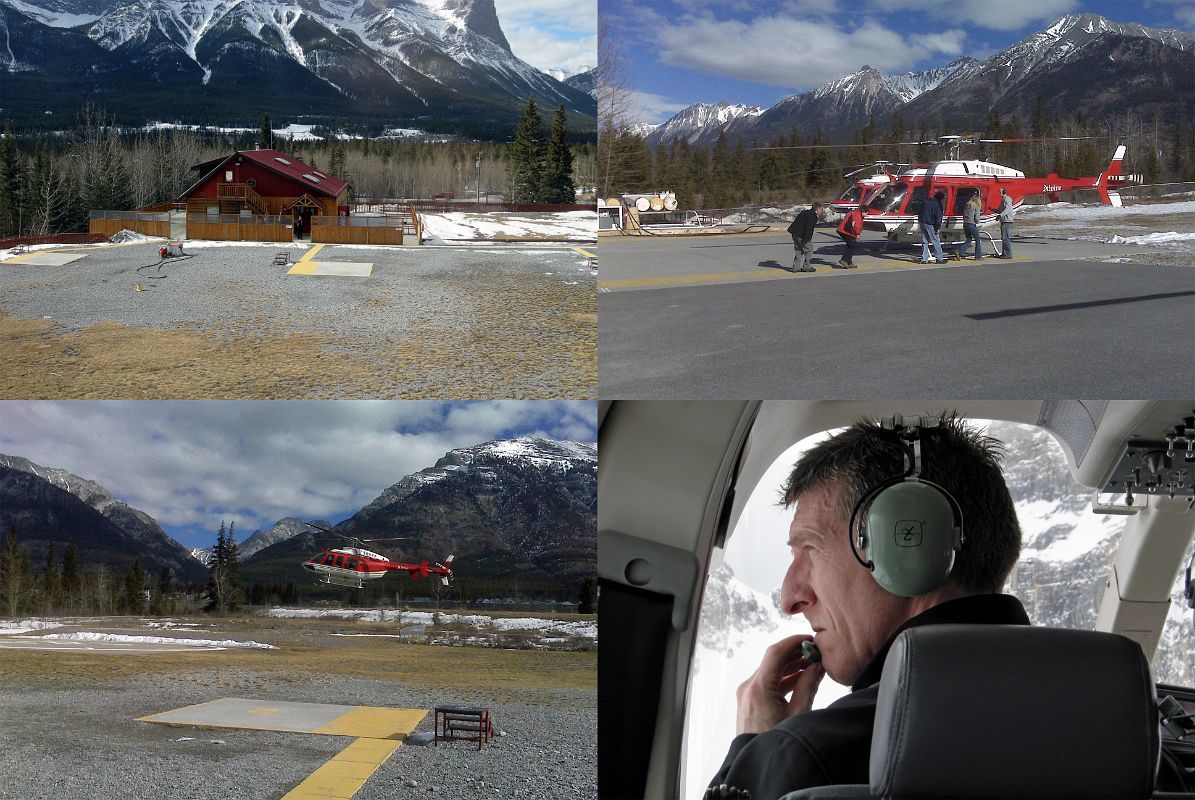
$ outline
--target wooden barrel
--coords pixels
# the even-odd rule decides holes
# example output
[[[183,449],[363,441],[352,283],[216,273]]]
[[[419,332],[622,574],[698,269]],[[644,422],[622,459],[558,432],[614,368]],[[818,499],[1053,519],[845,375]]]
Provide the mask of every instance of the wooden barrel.
[[[663,198],[665,211],[675,211],[678,207],[678,203],[676,198],[673,194]]]
[[[621,206],[621,202],[620,198],[616,197],[609,197],[604,201],[606,206],[613,207],[617,207]]]
[[[651,207],[651,201],[645,197],[640,197],[636,199],[635,204],[636,208],[641,212],[647,212]]]
[[[659,196],[650,198],[649,202],[650,208],[653,211],[659,212],[664,210],[664,202]]]

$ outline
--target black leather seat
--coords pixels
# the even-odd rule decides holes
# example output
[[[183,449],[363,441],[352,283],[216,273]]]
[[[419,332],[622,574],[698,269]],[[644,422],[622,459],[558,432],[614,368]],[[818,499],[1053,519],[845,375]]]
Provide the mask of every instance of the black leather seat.
[[[883,669],[871,747],[869,785],[820,787],[787,794],[782,800],[824,800],[964,798],[1150,798],[1153,791],[1160,753],[1158,716],[1149,666],[1138,644],[1127,638],[1109,633],[1016,626],[944,625],[913,628],[902,633],[891,648]]]

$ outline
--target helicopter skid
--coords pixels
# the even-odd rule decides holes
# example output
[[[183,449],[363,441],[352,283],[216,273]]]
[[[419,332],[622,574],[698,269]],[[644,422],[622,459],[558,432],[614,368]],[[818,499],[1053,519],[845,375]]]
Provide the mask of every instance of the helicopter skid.
[[[342,575],[328,574],[323,574],[318,582],[321,584],[337,586],[347,588],[362,588],[364,583],[361,578]]]

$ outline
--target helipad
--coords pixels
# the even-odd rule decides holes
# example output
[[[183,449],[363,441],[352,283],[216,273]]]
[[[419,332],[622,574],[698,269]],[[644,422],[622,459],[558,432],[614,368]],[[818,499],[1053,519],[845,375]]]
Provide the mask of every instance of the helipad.
[[[426,710],[253,700],[236,698],[218,700],[139,718],[139,721],[202,727],[235,728],[359,737],[284,796],[281,800],[347,800],[355,795],[375,771],[388,759],[426,714]]]
[[[8,260],[4,263],[13,264],[17,263],[44,266],[59,266],[71,263],[86,257],[86,253],[76,253],[56,251],[36,252],[22,255]]]
[[[250,729],[334,735],[400,741],[406,737],[426,714],[427,710],[338,705],[295,702],[272,702],[235,698],[227,698],[139,718],[140,721],[177,725]]]

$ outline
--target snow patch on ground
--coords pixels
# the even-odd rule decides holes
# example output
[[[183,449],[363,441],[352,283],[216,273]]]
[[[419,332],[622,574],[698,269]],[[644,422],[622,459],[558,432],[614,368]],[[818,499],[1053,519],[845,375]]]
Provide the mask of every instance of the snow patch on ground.
[[[1063,202],[1032,206],[1026,205],[1018,209],[1017,217],[1028,216],[1034,217],[1047,216],[1070,220],[1120,219],[1127,216],[1150,215],[1154,216],[1163,215],[1195,214],[1195,201],[1182,201],[1183,202],[1148,203],[1129,205],[1118,208],[1101,204],[1095,205],[1083,205]]]
[[[494,617],[477,614],[460,614],[444,612],[382,610],[374,609],[338,609],[330,610],[274,608],[260,613],[265,616],[279,618],[316,618],[349,619],[378,622],[399,621],[403,624],[432,624],[437,613],[440,625],[463,624],[500,631],[544,631],[585,638],[597,639],[597,625],[595,621],[567,621],[538,618],[516,618]]]
[[[420,216],[424,226],[425,243],[442,244],[453,241],[462,241],[474,243],[478,240],[498,240],[502,238],[524,239],[529,238],[558,238],[596,241],[597,223],[596,211],[585,211],[519,214],[503,212],[449,212],[441,214],[424,214]]]
[[[1137,236],[1125,236],[1113,235],[1108,243],[1117,244],[1168,244],[1178,242],[1190,242],[1195,241],[1195,232],[1158,232]]]
[[[61,623],[35,619],[26,619],[17,621],[0,620],[0,635],[7,635],[22,634],[40,630],[53,629],[61,626]]]
[[[94,641],[141,644],[165,644],[206,648],[234,648],[277,649],[275,646],[254,641],[192,639],[85,632],[76,632],[64,634],[48,634],[39,638],[72,641]]]

